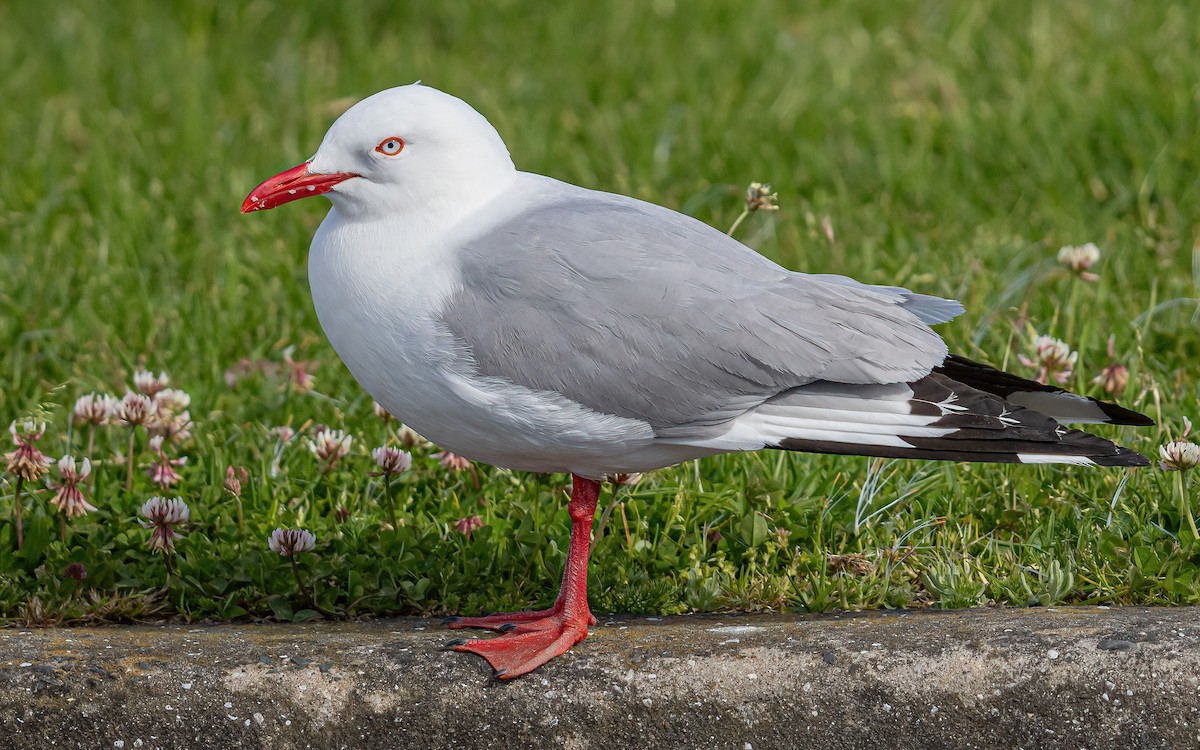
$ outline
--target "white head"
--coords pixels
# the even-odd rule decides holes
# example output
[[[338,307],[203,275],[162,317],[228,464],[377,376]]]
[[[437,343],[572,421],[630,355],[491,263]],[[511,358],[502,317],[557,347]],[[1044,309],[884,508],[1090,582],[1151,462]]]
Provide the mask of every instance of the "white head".
[[[307,162],[267,180],[250,193],[242,207],[243,213],[270,208],[304,197],[328,193],[339,214],[348,217],[370,217],[412,212],[427,214],[447,206],[464,205],[500,192],[513,178],[516,172],[504,143],[488,121],[463,101],[420,83],[385,90],[355,104],[331,126],[315,155]]]

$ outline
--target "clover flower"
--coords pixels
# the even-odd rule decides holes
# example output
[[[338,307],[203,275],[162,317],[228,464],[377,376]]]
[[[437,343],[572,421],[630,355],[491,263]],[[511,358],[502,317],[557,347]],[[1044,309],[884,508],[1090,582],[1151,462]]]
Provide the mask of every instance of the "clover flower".
[[[1099,276],[1089,270],[1100,258],[1100,250],[1093,242],[1080,246],[1064,246],[1058,251],[1057,258],[1059,263],[1084,281],[1094,282],[1099,280]]]
[[[150,429],[157,421],[157,406],[153,398],[143,393],[128,391],[117,404],[114,413],[117,421],[129,427],[128,441],[126,458],[126,478],[125,487],[127,491],[132,490],[133,483],[135,443],[137,427],[142,426]]]
[[[643,473],[618,473],[605,475],[603,479],[619,486],[630,486],[639,482],[643,478]]]
[[[86,579],[88,575],[88,569],[81,563],[77,562],[73,562],[66,565],[63,572],[64,578],[70,578],[80,582]]]
[[[242,483],[248,480],[248,472],[246,468],[242,467],[236,467],[231,465],[227,467],[226,476],[223,485],[224,490],[228,492],[236,498],[240,498],[242,490]]]
[[[181,430],[185,430],[190,424],[190,415],[188,411],[191,401],[190,395],[181,389],[169,388],[162,388],[150,397],[150,415],[142,422],[152,433],[165,435],[172,437]]]
[[[140,393],[152,399],[158,394],[169,386],[170,379],[165,372],[160,372],[158,376],[147,370],[139,369],[134,372],[132,378],[135,390]]]
[[[289,529],[277,528],[271,534],[268,543],[270,549],[289,560],[293,574],[298,590],[304,595],[312,609],[328,618],[336,615],[323,607],[317,602],[312,590],[301,575],[297,559],[300,554],[313,550],[315,546],[315,536],[310,532],[304,529]]]
[[[1200,446],[1186,439],[1191,429],[1191,420],[1184,416],[1184,424],[1185,428],[1181,436],[1160,447],[1160,468],[1170,471],[1185,471],[1200,465]]]
[[[776,211],[780,207],[776,204],[778,193],[772,192],[771,185],[767,183],[752,182],[748,187],[745,200],[746,211],[753,212],[761,210],[766,211]]]
[[[269,538],[268,545],[271,550],[284,557],[293,557],[299,554],[313,550],[315,546],[315,536],[310,532],[304,529],[290,529],[276,528]]]
[[[5,455],[7,472],[16,478],[13,499],[15,534],[15,543],[18,550],[23,548],[24,536],[22,492],[25,481],[35,481],[41,477],[49,470],[52,460],[38,449],[35,444],[44,434],[46,424],[25,420],[19,433],[15,421],[10,424],[10,433],[17,448]]]
[[[1186,519],[1193,539],[1200,539],[1200,530],[1197,526],[1186,486],[1185,472],[1200,465],[1200,446],[1186,439],[1192,427],[1190,419],[1184,417],[1184,431],[1179,437],[1160,447],[1159,454],[1161,459],[1160,466],[1163,470],[1180,472],[1175,478],[1174,483],[1181,518]]]
[[[1072,351],[1069,345],[1059,339],[1048,336],[1037,336],[1032,343],[1035,355],[1032,359],[1023,355],[1019,355],[1019,360],[1026,366],[1040,368],[1036,378],[1037,382],[1045,384],[1050,378],[1059,383],[1064,383],[1071,377],[1078,354]]]
[[[176,471],[175,467],[184,465],[187,460],[186,455],[172,460],[162,448],[164,439],[162,435],[156,435],[149,440],[149,446],[155,457],[147,469],[147,473],[153,483],[164,489],[171,487],[181,479],[181,475]]]
[[[429,441],[411,428],[405,425],[401,425],[396,431],[396,438],[403,447],[408,450],[429,445]]]
[[[376,416],[386,423],[394,419],[390,412],[377,401],[372,400],[372,410]]]
[[[446,450],[433,453],[432,457],[438,459],[442,467],[450,471],[456,472],[466,470],[471,468],[471,462],[464,457]]]
[[[10,424],[9,430],[16,447],[13,451],[5,454],[7,473],[31,482],[37,480],[46,474],[53,462],[51,458],[39,450],[35,444],[45,433],[45,424],[27,420],[22,423],[20,432],[15,421]]]
[[[191,437],[190,429],[193,424],[190,416],[190,412],[185,410],[177,414],[171,415],[169,419],[159,421],[154,428],[154,432],[165,437],[171,442],[175,444],[183,443]]]
[[[1102,369],[1101,373],[1092,380],[1093,384],[1101,386],[1104,391],[1109,394],[1116,394],[1123,393],[1127,385],[1129,377],[1129,371],[1127,366],[1119,362],[1111,362]]]
[[[139,426],[146,426],[155,420],[157,413],[157,406],[151,397],[143,393],[128,391],[116,405],[114,415],[120,423],[133,428]]]
[[[1200,445],[1181,439],[1177,439],[1159,448],[1161,461],[1159,466],[1166,471],[1185,471],[1200,465]]]
[[[471,537],[473,531],[484,526],[481,516],[476,515],[459,519],[455,524],[455,528],[461,534],[469,538]]]
[[[191,399],[189,394],[179,389],[163,388],[152,397],[152,415],[144,423],[148,431],[153,435],[162,435],[173,443],[181,443],[190,437],[191,418],[188,409]]]
[[[55,490],[55,494],[51,501],[57,510],[68,518],[80,516],[97,509],[89,503],[83,494],[80,485],[86,481],[91,471],[91,464],[89,459],[85,457],[77,467],[75,458],[70,455],[65,455],[57,462],[60,476],[60,483],[51,486]]]
[[[344,457],[348,454],[352,443],[352,437],[343,431],[329,428],[325,428],[317,432],[312,440],[308,442],[309,449],[317,458],[326,464],[326,469],[331,469]]]
[[[372,472],[373,475],[390,477],[398,475],[406,471],[412,466],[412,454],[392,446],[382,446],[372,450],[372,456],[379,468],[380,472]]]
[[[776,204],[777,193],[772,192],[770,184],[752,182],[746,191],[743,209],[728,230],[726,235],[733,236],[739,226],[749,215],[758,211],[777,211],[780,207]]]
[[[298,361],[293,359],[294,346],[288,346],[283,352],[284,363],[288,370],[288,381],[299,393],[306,393],[312,390],[314,386],[312,375],[308,372],[309,368],[314,366],[316,362],[308,361]]]
[[[1115,336],[1110,335],[1107,346],[1108,363],[1097,376],[1092,379],[1092,384],[1101,386],[1104,391],[1109,394],[1123,393],[1127,385],[1129,377],[1129,371],[1127,366],[1117,360],[1115,354]]]
[[[151,550],[162,552],[164,555],[175,551],[174,540],[182,534],[174,528],[186,522],[190,519],[190,510],[187,504],[179,497],[167,499],[160,496],[153,496],[141,508],[141,515],[148,520],[140,522],[143,528],[152,529],[152,534],[148,543]]]
[[[160,413],[165,412],[172,415],[176,414],[185,410],[190,406],[191,399],[189,394],[182,390],[170,388],[161,389],[153,398]]]
[[[249,475],[247,469],[243,467],[236,467],[231,465],[227,467],[226,476],[222,487],[234,498],[237,508],[239,533],[244,534],[245,528],[244,515],[241,497],[242,491],[242,484],[248,480]]]
[[[108,424],[113,417],[117,402],[115,398],[106,394],[99,394],[94,392],[80,397],[75,401],[72,411],[72,420],[75,425],[81,426],[87,424],[98,426]]]
[[[398,448],[390,446],[382,446],[377,448],[372,452],[372,456],[380,469],[378,472],[371,472],[370,475],[384,477],[384,485],[387,513],[392,529],[403,523],[396,517],[392,478],[406,471],[411,467],[412,461],[411,454]]]

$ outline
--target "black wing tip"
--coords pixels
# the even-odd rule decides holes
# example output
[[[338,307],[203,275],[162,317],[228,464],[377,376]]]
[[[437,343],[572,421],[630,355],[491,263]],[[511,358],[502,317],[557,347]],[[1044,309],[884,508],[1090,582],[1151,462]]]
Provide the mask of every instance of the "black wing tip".
[[[1007,399],[1015,394],[1026,393],[1060,393],[1085,398],[1096,406],[1108,419],[1106,423],[1141,427],[1156,426],[1155,420],[1141,413],[1114,403],[1074,393],[1054,385],[1040,383],[957,354],[951,353],[935,371],[971,387]]]
[[[1091,399],[1109,418],[1110,424],[1144,427],[1157,425],[1156,421],[1149,416],[1113,403],[1095,399]]]
[[[1090,456],[1096,465],[1108,467],[1124,467],[1133,468],[1150,466],[1152,462],[1147,457],[1140,453],[1117,445],[1117,453],[1110,455]]]

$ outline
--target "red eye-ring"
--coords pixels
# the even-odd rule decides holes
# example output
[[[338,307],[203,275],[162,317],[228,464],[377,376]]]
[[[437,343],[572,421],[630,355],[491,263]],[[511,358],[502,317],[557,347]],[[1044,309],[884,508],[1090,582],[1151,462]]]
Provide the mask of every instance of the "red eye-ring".
[[[403,140],[396,136],[392,136],[385,139],[376,146],[375,150],[380,153],[389,156],[394,156],[399,154],[403,149],[405,144]]]

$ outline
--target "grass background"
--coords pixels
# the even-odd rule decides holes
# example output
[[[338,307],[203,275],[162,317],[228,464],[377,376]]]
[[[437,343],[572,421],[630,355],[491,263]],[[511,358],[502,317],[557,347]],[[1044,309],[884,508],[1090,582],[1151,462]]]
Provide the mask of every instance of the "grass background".
[[[100,436],[93,501],[101,510],[75,522],[64,545],[45,490],[31,503],[29,547],[14,554],[10,479],[0,489],[0,618],[36,622],[120,619],[177,613],[190,618],[313,615],[265,538],[274,526],[306,526],[319,540],[300,568],[323,608],[368,612],[469,612],[551,602],[568,538],[562,477],[445,471],[423,450],[405,481],[404,527],[384,529],[368,450],[391,436],[321,335],[307,291],[305,248],[325,209],[317,200],[247,218],[237,212],[243,196],[262,179],[311,155],[331,121],[353,100],[417,78],[467,99],[497,126],[520,168],[669,205],[723,228],[735,219],[749,181],[771,182],[783,210],[747,221],[739,236],[789,268],[849,275],[961,299],[968,313],[940,329],[955,351],[1013,368],[1032,330],[1066,338],[1081,353],[1073,387],[1094,394],[1109,335],[1133,375],[1121,401],[1161,420],[1158,430],[1101,430],[1150,455],[1197,412],[1197,218],[1200,207],[1200,8],[1189,2],[859,2],[647,3],[145,2],[0,3],[0,374],[0,419],[15,419],[44,403],[52,419],[42,447],[56,457],[81,442],[67,430],[70,403],[91,389],[122,393],[137,363],[167,372],[191,397],[196,424],[179,493],[193,508],[170,582],[134,516],[153,490],[144,476],[131,493],[120,487],[122,432]],[[1122,471],[879,462],[769,452],[716,458],[659,472],[609,498],[593,555],[592,600],[596,611],[857,607],[1041,602],[1194,603],[1200,550],[1179,515],[1177,477],[1154,468],[1135,472],[1114,503]],[[275,477],[272,426],[314,420],[355,434],[353,455],[327,475],[301,446],[285,448]],[[299,395],[268,373],[228,387],[222,374],[242,358],[278,362],[290,345],[315,367],[316,391]],[[1081,284],[1056,268],[1057,248],[1092,241],[1103,249],[1097,284]],[[229,464],[248,466],[245,534],[220,483]],[[469,538],[454,531],[455,520],[478,513],[486,526]],[[70,560],[89,567],[82,586],[61,575]]]

